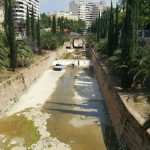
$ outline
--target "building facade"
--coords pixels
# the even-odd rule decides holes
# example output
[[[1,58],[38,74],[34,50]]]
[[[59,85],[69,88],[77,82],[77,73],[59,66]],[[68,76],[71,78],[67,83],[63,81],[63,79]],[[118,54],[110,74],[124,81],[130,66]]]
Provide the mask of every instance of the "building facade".
[[[89,27],[91,26],[93,21],[98,17],[99,11],[99,10],[96,4],[94,3],[87,3],[86,5],[86,9],[84,10],[86,10],[85,14],[85,18],[86,26]]]
[[[106,0],[104,0],[99,3],[88,2],[77,0],[71,0],[69,3],[69,11],[74,15],[78,16],[79,18],[80,19],[86,22],[86,26],[87,28],[91,26],[92,22],[98,17],[99,13],[100,13],[101,16],[102,12],[108,8],[108,4],[104,1]]]
[[[0,31],[3,30],[4,17],[4,11],[3,7],[0,7]]]
[[[29,12],[31,15],[32,5],[34,8],[34,13],[36,20],[40,14],[39,7],[39,0],[16,0],[17,3],[15,8],[14,9],[14,18],[15,22],[20,22],[26,20],[27,9],[27,5],[29,8]]]
[[[77,0],[73,0],[69,2],[69,10],[73,15],[78,16],[79,8],[78,6],[79,4]]]
[[[73,13],[65,12],[57,12],[55,13],[46,13],[46,15],[51,17],[55,15],[57,19],[61,17],[67,18],[69,20],[78,20],[78,16],[74,15],[71,14]]]

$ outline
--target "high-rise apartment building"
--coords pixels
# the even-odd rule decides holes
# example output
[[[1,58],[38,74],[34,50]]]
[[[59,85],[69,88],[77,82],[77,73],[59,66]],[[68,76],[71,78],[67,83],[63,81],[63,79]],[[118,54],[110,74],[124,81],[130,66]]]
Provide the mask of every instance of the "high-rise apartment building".
[[[69,11],[74,15],[78,16],[79,8],[79,2],[76,0],[71,0],[69,3]]]
[[[3,25],[2,27],[4,20],[4,11],[3,7],[0,7],[0,30],[4,29],[3,28]]]
[[[14,9],[14,18],[15,22],[19,22],[25,20],[26,20],[27,6],[29,7],[29,11],[31,12],[29,12],[31,15],[32,5],[34,8],[34,13],[36,20],[40,14],[39,9],[39,0],[16,0],[17,3],[15,8]]]
[[[86,3],[85,10],[85,18],[86,26],[89,27],[90,27],[93,21],[98,17],[99,11],[99,10],[96,4],[91,2],[92,3]],[[80,13],[79,17],[83,15],[81,15],[82,8],[80,12],[79,15]]]
[[[72,12],[73,15],[77,15],[79,18],[80,19],[86,22],[86,24],[87,28],[91,26],[92,22],[98,17],[99,13],[100,13],[101,16],[102,12],[108,8],[108,4],[104,1],[106,0],[104,0],[99,3],[87,2],[79,0],[71,0],[69,3],[69,11]]]

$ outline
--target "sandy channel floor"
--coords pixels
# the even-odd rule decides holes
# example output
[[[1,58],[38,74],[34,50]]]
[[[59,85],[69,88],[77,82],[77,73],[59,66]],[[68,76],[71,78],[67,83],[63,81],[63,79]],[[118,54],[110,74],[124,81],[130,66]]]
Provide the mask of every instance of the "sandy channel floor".
[[[19,141],[14,139],[11,140],[8,146],[13,145],[18,145],[14,147],[13,146],[12,150],[25,150],[29,149],[36,150],[42,150],[40,149],[47,150],[70,150],[69,146],[50,136],[50,134],[47,130],[46,125],[47,127],[47,119],[50,118],[50,114],[44,113],[42,113],[41,108],[42,106],[54,91],[57,85],[57,83],[60,78],[65,72],[65,70],[58,72],[51,69],[47,71],[26,91],[14,105],[10,107],[8,111],[3,115],[6,116],[11,116],[15,114],[18,116],[22,115],[26,117],[28,120],[32,120],[37,128],[40,135],[41,136],[39,141],[31,146],[32,147],[25,148],[27,147],[23,146],[24,142]],[[3,135],[0,135],[0,142],[5,142],[7,138]]]
[[[47,71],[46,71],[28,90],[20,97],[19,101],[14,104],[9,110],[6,114],[6,115],[10,115],[9,116],[19,112],[28,108],[34,107],[35,108],[41,107],[49,97],[54,91],[56,86],[57,86],[57,82],[61,76],[65,73],[65,70],[58,72],[51,69]]]
[[[67,71],[65,70],[58,72],[51,69],[43,74],[20,98],[9,110],[5,115],[10,116],[16,114],[25,116],[28,120],[32,120],[37,128],[40,135],[40,140],[33,144],[29,147],[25,147],[23,141],[19,141],[12,139],[9,144],[12,145],[17,145],[12,148],[12,150],[29,150],[27,149],[36,150],[68,150],[72,149],[72,147],[73,143],[67,142],[62,140],[56,136],[47,129],[48,119],[53,118],[53,113],[45,112],[42,111],[42,108],[48,99],[52,98],[52,96],[57,90],[58,84]],[[81,112],[81,115],[75,115],[69,119],[68,125],[74,128],[74,131],[76,131],[76,128],[81,128],[94,126],[95,133],[99,131],[100,133],[100,124],[107,124],[107,120],[105,115],[107,115],[103,103],[103,99],[98,86],[97,82],[95,78],[89,76],[85,71],[81,71],[75,75],[74,92],[74,97],[76,105],[70,112]],[[6,136],[0,134],[0,141],[5,142],[7,138]],[[102,137],[101,141],[103,146],[102,150],[106,149],[103,139],[103,136],[99,136],[98,132],[98,139]],[[73,146],[74,148],[79,146],[81,144]],[[77,107],[82,105],[84,107]],[[63,113],[60,114],[64,117]],[[62,91],[64,89],[58,89]],[[100,120],[98,119],[100,114]],[[93,138],[95,136],[93,133]],[[83,150],[85,149],[79,148]],[[96,103],[101,103],[99,104]]]

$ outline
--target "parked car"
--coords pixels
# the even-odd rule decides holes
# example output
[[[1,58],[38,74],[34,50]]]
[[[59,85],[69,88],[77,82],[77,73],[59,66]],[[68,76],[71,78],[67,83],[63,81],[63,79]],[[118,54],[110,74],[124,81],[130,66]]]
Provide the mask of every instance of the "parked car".
[[[61,71],[62,69],[62,65],[60,64],[56,64],[53,69],[53,70],[57,71]]]

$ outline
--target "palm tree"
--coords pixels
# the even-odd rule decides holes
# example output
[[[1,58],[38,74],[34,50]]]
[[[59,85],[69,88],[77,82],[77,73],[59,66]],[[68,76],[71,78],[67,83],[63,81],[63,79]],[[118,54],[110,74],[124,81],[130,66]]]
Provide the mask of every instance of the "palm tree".
[[[148,46],[147,48],[143,48],[145,49],[140,51],[141,58],[139,60],[139,58],[135,60],[136,63],[136,67],[131,69],[130,72],[134,72],[135,74],[134,79],[135,79],[141,76],[143,77],[143,82],[144,84],[146,80],[150,78],[150,64],[149,66],[150,62],[150,50]]]

